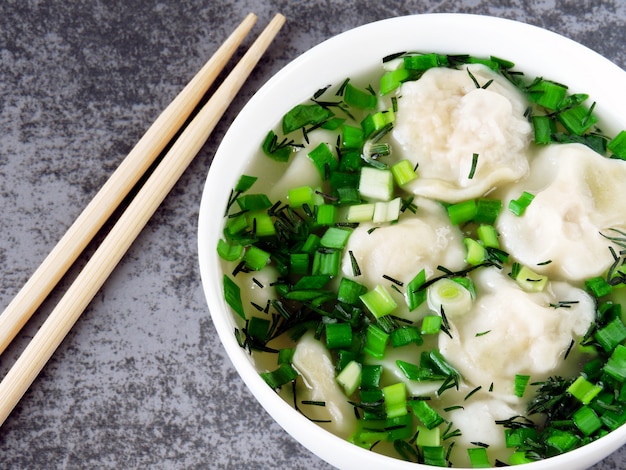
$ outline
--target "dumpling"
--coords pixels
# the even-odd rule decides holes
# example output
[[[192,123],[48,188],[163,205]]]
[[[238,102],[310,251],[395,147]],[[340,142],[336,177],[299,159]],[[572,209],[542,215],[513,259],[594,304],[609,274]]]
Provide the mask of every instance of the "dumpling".
[[[478,295],[472,310],[461,317],[449,318],[451,337],[443,332],[439,334],[439,349],[446,359],[459,370],[465,381],[474,386],[481,386],[486,390],[493,382],[493,395],[515,402],[514,387],[516,374],[530,375],[532,381],[545,380],[551,375],[567,376],[570,365],[576,361],[576,351],[572,351],[565,362],[564,357],[572,341],[584,336],[595,317],[595,304],[593,299],[583,290],[562,282],[550,282],[543,291],[530,293],[523,290],[507,275],[495,267],[474,271],[473,277]],[[567,302],[567,307],[556,308],[559,302]]]
[[[483,65],[473,65],[461,70],[438,68],[429,70],[417,81],[403,83],[401,88],[393,137],[399,150],[396,154],[419,165],[419,177],[405,187],[414,194],[448,202],[456,202],[481,196],[502,184],[517,181],[529,172],[526,151],[531,139],[531,127],[524,115],[526,104],[521,92],[503,78]],[[470,177],[474,154],[478,154],[474,174]],[[481,86],[477,88],[468,71],[468,69]],[[492,80],[488,87],[481,88]]]
[[[346,439],[356,426],[356,420],[353,408],[336,380],[334,363],[326,346],[316,339],[312,333],[308,333],[299,340],[294,352],[292,363],[304,380],[307,391],[307,399],[315,401],[324,401],[327,405],[323,407],[312,407],[313,409],[307,411],[307,415],[312,418],[324,420],[331,419],[334,431]],[[305,399],[301,395],[299,399]]]
[[[451,225],[445,209],[439,204],[429,200],[417,200],[418,209],[415,215],[408,213],[403,214],[397,223],[379,226],[366,223],[360,224],[350,236],[342,262],[342,271],[344,276],[351,278],[371,289],[380,284],[391,284],[383,276],[388,276],[406,285],[424,268],[428,277],[435,273],[439,264],[451,270],[461,270],[465,265],[464,258],[465,254],[462,235],[458,228]],[[410,318],[407,311],[401,311],[407,304],[402,294],[390,289],[400,309],[394,315]],[[362,275],[354,277],[350,253],[351,251]]]
[[[505,209],[501,212],[497,224],[503,246],[513,257],[536,272],[571,281],[578,281],[603,274],[614,261],[608,247],[613,244],[603,236],[620,236],[610,229],[624,229],[626,225],[626,201],[615,194],[615,188],[621,187],[626,181],[626,161],[605,158],[582,144],[553,144],[544,148],[533,158],[528,179],[512,187],[503,197],[504,205],[508,206],[509,200],[518,198],[523,191],[533,194],[534,198],[522,216],[517,216]]]

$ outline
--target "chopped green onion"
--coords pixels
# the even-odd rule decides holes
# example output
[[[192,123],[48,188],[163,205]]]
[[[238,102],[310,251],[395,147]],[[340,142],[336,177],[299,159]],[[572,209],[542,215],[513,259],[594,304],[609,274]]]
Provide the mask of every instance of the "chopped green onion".
[[[509,464],[515,466],[515,465],[519,465],[527,463],[531,463],[535,461],[527,456],[525,451],[517,451],[512,454],[509,459]]]
[[[407,392],[405,382],[398,382],[398,383],[386,386],[382,388],[384,402],[387,415],[388,418],[392,418],[405,415],[408,413],[407,404]]]
[[[472,468],[491,468],[492,466],[489,461],[487,449],[483,447],[479,447],[475,448],[468,448],[467,450],[470,461]]]
[[[549,435],[545,441],[547,445],[554,448],[560,453],[564,453],[574,448],[579,442],[580,438],[571,432],[557,429],[552,429]]]
[[[427,294],[429,308],[435,312],[443,312],[447,315],[454,317],[462,316],[471,310],[472,306],[472,297],[470,291],[461,284],[445,277],[428,287]]]
[[[344,89],[344,102],[349,105],[362,109],[375,109],[377,105],[377,96],[354,87],[349,82]]]
[[[295,352],[295,348],[283,348],[278,351],[277,358],[277,364],[288,364],[292,362],[293,356]]]
[[[327,172],[337,169],[339,165],[338,161],[333,154],[326,143],[322,142],[314,149],[308,153],[308,156],[317,168],[320,175],[324,180],[329,176]]]
[[[538,292],[543,291],[548,281],[548,277],[543,275],[539,275],[526,266],[521,266],[514,279],[522,289],[528,292]]]
[[[259,271],[269,263],[270,259],[270,253],[267,252],[253,245],[253,246],[248,247],[243,257],[243,261],[244,260],[247,267],[253,270]]]
[[[341,385],[345,392],[346,396],[350,396],[357,390],[361,383],[362,365],[358,362],[353,360],[346,365],[336,378],[337,382]]]
[[[487,256],[487,252],[484,246],[480,243],[472,238],[466,237],[463,241],[466,249],[466,253],[465,260],[468,264],[475,266],[480,264],[484,262]]]
[[[251,188],[256,181],[257,181],[258,177],[254,176],[246,175],[245,174],[240,177],[236,186],[235,187],[235,191],[241,193],[246,191]]]
[[[370,114],[364,118],[361,122],[361,126],[363,130],[364,134],[364,139],[368,138],[374,133],[381,130],[388,124],[386,119],[382,112],[378,112],[373,114]]]
[[[229,243],[222,239],[218,240],[217,251],[219,256],[226,261],[235,261],[241,258],[243,253],[244,249],[242,245],[237,243]]]
[[[301,187],[289,189],[288,193],[288,197],[289,201],[291,207],[301,207],[306,204],[313,207],[315,201],[313,189],[309,186],[303,186]]]
[[[337,298],[341,302],[352,305],[356,305],[360,299],[360,296],[366,292],[367,288],[363,285],[345,277],[341,279],[339,286]]]
[[[339,272],[341,259],[341,251],[335,250],[328,251],[316,251],[314,255],[312,269],[312,275],[322,275],[337,276]]]
[[[372,219],[373,222],[378,224],[396,221],[399,218],[402,205],[402,199],[398,197],[386,202],[379,201],[374,203],[374,213]]]
[[[431,429],[426,428],[428,427],[418,425],[417,428],[416,445],[420,447],[436,447],[441,445],[441,430],[438,426]]]
[[[394,177],[395,181],[398,186],[402,186],[412,181],[418,177],[415,171],[413,166],[409,160],[403,159],[391,166],[391,171]]]
[[[375,203],[366,203],[364,204],[358,204],[349,206],[346,217],[347,222],[362,222],[371,221],[373,218],[375,210]]]
[[[379,91],[381,95],[385,95],[396,89],[405,81],[410,77],[410,72],[403,67],[398,68],[387,72],[381,76],[379,84]]]
[[[249,320],[247,327],[248,335],[251,337],[263,342],[267,339],[270,328],[270,323],[269,319],[252,316]]]
[[[437,334],[441,331],[442,321],[442,317],[438,315],[427,315],[423,318],[420,332],[422,335],[433,334]]]
[[[585,282],[585,287],[597,298],[605,296],[611,293],[613,287],[607,282],[605,278],[601,276],[598,276],[593,278],[587,279]]]
[[[390,314],[397,308],[397,304],[383,285],[379,284],[373,289],[361,295],[360,298],[363,303],[370,312],[377,318]]]
[[[515,396],[519,397],[523,397],[527,386],[530,379],[530,375],[515,374],[514,388]]]
[[[605,373],[616,380],[620,382],[626,381],[626,346],[619,344],[613,351],[603,369]]]
[[[270,387],[275,390],[280,388],[284,385],[296,379],[298,375],[297,371],[289,364],[285,363],[279,366],[276,370],[269,372],[264,372],[260,374],[261,376]]]
[[[415,344],[420,345],[423,343],[423,339],[419,331],[416,327],[409,325],[405,325],[392,331],[390,335],[391,339],[391,343],[393,347],[400,347],[405,346],[409,344]]]
[[[366,353],[377,359],[382,359],[384,355],[387,343],[389,339],[389,334],[388,334],[376,325],[370,324],[366,330],[366,339],[364,349]]]
[[[429,405],[426,400],[410,400],[409,404],[412,410],[415,415],[422,423],[428,429],[433,429],[441,424],[444,420],[437,412],[434,408]]]
[[[245,319],[246,317],[243,308],[243,304],[241,298],[240,287],[231,279],[226,275],[223,276],[223,281],[224,297],[227,303],[233,310],[236,313],[241,317]]]
[[[246,218],[248,226],[254,233],[256,236],[263,237],[272,236],[276,234],[276,229],[272,220],[271,216],[265,211],[255,211],[246,213]]]
[[[359,192],[363,197],[383,201],[387,201],[391,200],[393,193],[393,175],[391,171],[369,167],[363,167],[361,170],[359,185]]]
[[[565,97],[567,93],[567,87],[558,83],[549,80],[539,79],[528,87],[528,96],[529,100],[550,110],[554,110],[558,109],[559,105]]]
[[[427,53],[429,54],[413,55],[404,57],[404,67],[409,70],[422,71],[428,70],[428,69],[440,66],[441,60],[444,56],[434,53]]]
[[[595,338],[605,350],[605,351],[610,352],[623,341],[626,339],[626,327],[618,316],[616,317],[605,326],[595,332]]]
[[[317,207],[317,212],[316,221],[319,225],[323,226],[327,226],[334,225],[337,219],[337,207],[331,204],[323,204]]]
[[[419,289],[426,281],[426,273],[424,268],[407,284],[406,300],[409,311],[413,311],[418,307],[425,301],[427,297],[427,293],[426,289]]]
[[[317,125],[332,117],[333,113],[329,110],[317,104],[306,105],[300,104],[291,109],[283,118],[282,127],[283,134],[287,134],[308,125]]]
[[[362,366],[361,381],[361,387],[374,389],[379,387],[380,382],[383,370],[382,365],[377,365],[367,364]]]
[[[321,237],[315,234],[309,234],[305,242],[302,247],[302,251],[309,254],[312,254],[319,248],[320,244]]]
[[[534,198],[534,195],[525,191],[524,191],[518,199],[514,199],[509,202],[509,210],[514,214],[518,216],[522,216],[527,208],[530,204]]]
[[[505,429],[505,443],[507,448],[515,448],[520,447],[526,444],[527,440],[535,440],[537,437],[537,430],[533,427],[518,427],[516,428],[509,428]]]
[[[347,125],[343,125],[343,135],[342,144],[343,148],[347,148],[362,149],[364,141],[363,129]]]
[[[278,145],[277,136],[271,129],[267,135],[262,145],[262,149],[265,155],[277,161],[282,162],[287,162],[292,153],[292,148],[291,143],[284,142]]]
[[[290,273],[297,275],[303,275],[307,273],[309,268],[309,254],[305,253],[291,253],[289,256],[289,265]]]
[[[328,248],[342,249],[345,248],[347,242],[353,230],[335,227],[329,227],[326,231],[321,238],[320,243],[321,246]]]
[[[479,198],[476,202],[476,213],[472,220],[477,223],[493,225],[495,222],[502,208],[502,201],[498,199]]]
[[[551,117],[547,116],[533,116],[532,121],[534,133],[534,140],[536,144],[550,144],[553,140],[552,136],[556,133],[556,126],[555,122]]]
[[[573,414],[572,419],[577,428],[587,436],[592,434],[602,427],[602,422],[598,416],[593,409],[588,406],[584,406],[579,409]]]
[[[257,211],[266,209],[270,208],[272,204],[267,195],[263,194],[246,194],[238,197],[236,201],[242,211]]]
[[[497,231],[493,225],[486,225],[482,224],[477,229],[477,234],[480,240],[485,247],[500,248],[499,238]]]
[[[626,159],[626,130],[622,130],[620,133],[607,144],[607,149],[612,152],[615,157],[622,159]]]
[[[592,110],[583,105],[573,106],[558,113],[557,118],[568,131],[575,135],[582,135],[594,125],[597,123],[598,119],[595,115],[591,114]]]
[[[588,405],[602,390],[602,386],[598,385],[594,385],[581,375],[568,387],[567,392],[569,393],[577,399],[584,405]]]
[[[453,225],[458,225],[463,223],[468,222],[474,219],[477,213],[477,205],[476,201],[472,199],[454,204],[449,205],[447,209],[450,221]]]
[[[326,345],[328,349],[348,348],[352,343],[352,329],[349,323],[341,323],[327,323],[325,327],[326,339]]]
[[[447,465],[445,455],[445,450],[443,446],[437,446],[433,447],[425,446],[421,448],[424,460],[424,465],[429,465],[441,467],[446,467]]]

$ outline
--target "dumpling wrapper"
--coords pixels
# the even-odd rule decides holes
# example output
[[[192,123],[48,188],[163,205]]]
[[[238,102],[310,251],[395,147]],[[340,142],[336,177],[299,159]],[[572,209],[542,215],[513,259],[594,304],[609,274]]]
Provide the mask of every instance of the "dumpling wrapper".
[[[503,196],[504,207],[496,223],[503,248],[521,263],[541,274],[571,281],[580,281],[603,274],[614,261],[608,247],[615,245],[602,235],[620,237],[612,228],[623,230],[626,226],[626,202],[617,191],[626,181],[626,161],[606,158],[581,144],[552,144],[539,151],[532,161],[529,175],[527,179],[511,187]],[[532,194],[534,198],[521,217],[507,210],[510,199],[517,199],[524,190]]]
[[[444,356],[460,373],[465,381],[474,386],[481,386],[487,390],[493,382],[493,395],[512,403],[517,401],[514,392],[515,374],[530,375],[532,381],[544,380],[553,375],[568,376],[568,369],[577,363],[576,351],[571,351],[566,362],[564,358],[572,340],[576,340],[584,335],[595,318],[595,304],[593,299],[583,290],[562,282],[549,282],[543,292],[526,292],[506,274],[496,268],[484,268],[476,271],[473,276],[478,296],[471,311],[460,317],[449,318],[451,338],[443,332],[439,334],[439,349]],[[575,302],[568,305],[569,308],[554,308],[559,301]]]
[[[453,203],[481,196],[503,184],[514,182],[525,176],[528,171],[527,151],[531,138],[531,126],[524,116],[526,101],[520,92],[505,79],[483,65],[472,65],[460,70],[441,68],[429,69],[419,80],[404,83],[401,88],[393,136],[400,151],[396,153],[397,158],[408,158],[414,165],[419,164],[418,177],[403,188],[417,195]],[[471,178],[473,154],[478,154],[477,163],[474,174]],[[477,88],[469,74],[468,69],[481,86]],[[489,80],[493,80],[489,86],[482,88]]]
[[[354,230],[349,239],[342,262],[342,274],[364,285],[369,289],[374,289],[378,284],[391,285],[389,281],[382,276],[386,275],[406,285],[424,268],[428,279],[440,265],[454,271],[464,268],[465,251],[462,235],[458,228],[450,224],[446,211],[440,204],[426,200],[415,200],[418,207],[415,215],[407,212],[402,215],[397,223],[381,225],[362,223]],[[388,289],[398,305],[398,309],[392,314],[415,321],[420,313],[409,313],[405,297],[393,289]],[[349,252],[352,252],[361,272],[360,276],[354,276]],[[372,228],[376,229],[369,233]]]

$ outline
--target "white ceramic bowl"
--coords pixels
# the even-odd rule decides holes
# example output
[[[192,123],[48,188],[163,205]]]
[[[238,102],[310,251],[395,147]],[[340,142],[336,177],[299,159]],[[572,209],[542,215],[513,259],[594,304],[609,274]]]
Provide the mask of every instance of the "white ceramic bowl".
[[[515,68],[530,77],[539,76],[567,84],[572,92],[588,92],[591,100],[598,102],[594,112],[607,124],[603,130],[610,135],[626,127],[626,95],[623,91],[626,73],[614,64],[586,47],[554,33],[522,23],[492,17],[458,14],[430,14],[393,18],[359,27],[327,40],[298,57],[267,82],[243,109],[225,136],[210,168],[201,204],[199,220],[199,260],[203,286],[212,318],[223,345],[241,377],[263,407],[284,429],[309,450],[336,467],[343,469],[418,469],[431,467],[404,462],[361,449],[327,432],[300,414],[269,388],[254,368],[248,355],[238,344],[233,333],[235,323],[222,295],[222,276],[215,247],[222,233],[224,212],[229,194],[248,163],[250,156],[255,154],[270,127],[274,126],[291,107],[306,100],[318,89],[328,84],[335,84],[376,66],[385,55],[402,51],[467,53],[478,56],[494,55],[515,62]],[[553,458],[521,466],[533,470],[552,468],[584,469],[607,456],[626,443],[626,425],[605,437],[579,449]]]

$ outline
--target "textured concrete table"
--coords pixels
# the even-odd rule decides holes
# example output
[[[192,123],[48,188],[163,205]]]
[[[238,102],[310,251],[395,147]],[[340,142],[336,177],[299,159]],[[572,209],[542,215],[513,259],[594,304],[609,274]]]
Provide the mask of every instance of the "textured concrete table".
[[[249,10],[261,17],[256,32],[279,10],[289,18],[286,27],[200,155],[190,167],[0,431],[0,468],[243,468],[320,469],[329,467],[287,436],[254,401],[229,362],[217,338],[205,304],[197,266],[196,232],[198,211],[204,180],[215,150],[229,123],[249,97],[278,69],[320,41],[355,26],[392,16],[430,12],[460,12],[486,14],[515,19],[551,29],[591,47],[626,68],[626,3],[622,1],[499,1],[349,0],[335,3],[321,0],[298,1],[210,0],[65,1],[5,0],[0,3],[0,257],[0,305],[3,309],[153,120]],[[3,376],[94,249],[90,248],[0,359],[0,371]],[[626,468],[626,452],[624,448],[593,468]]]

